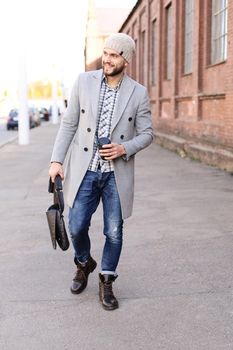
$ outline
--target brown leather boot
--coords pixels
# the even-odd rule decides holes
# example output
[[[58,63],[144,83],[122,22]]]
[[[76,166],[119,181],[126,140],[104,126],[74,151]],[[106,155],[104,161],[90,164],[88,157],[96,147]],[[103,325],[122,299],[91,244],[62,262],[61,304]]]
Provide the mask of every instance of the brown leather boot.
[[[84,264],[82,264],[75,259],[75,263],[77,266],[77,270],[71,286],[70,289],[73,294],[78,294],[82,292],[86,287],[88,282],[88,277],[91,272],[93,272],[97,265],[96,261],[91,257],[90,257],[88,261]]]
[[[106,310],[113,310],[119,307],[118,302],[113,293],[112,288],[112,284],[115,280],[117,277],[117,276],[106,274],[99,274],[99,297],[103,307]]]

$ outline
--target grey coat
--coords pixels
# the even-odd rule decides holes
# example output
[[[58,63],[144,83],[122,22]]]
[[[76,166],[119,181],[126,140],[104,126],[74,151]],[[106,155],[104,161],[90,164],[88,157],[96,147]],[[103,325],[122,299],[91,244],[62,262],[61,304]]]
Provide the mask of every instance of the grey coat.
[[[102,70],[97,70],[80,74],[73,87],[67,109],[63,117],[55,142],[51,160],[64,164],[65,171],[64,190],[65,199],[69,207],[72,207],[78,190],[92,158],[98,111],[98,102],[101,83],[103,75]],[[125,75],[121,85],[114,112],[111,130],[111,141],[114,143],[123,144],[127,153],[125,157],[118,158],[113,161],[115,177],[121,204],[123,219],[129,217],[132,213],[134,190],[134,155],[139,151],[146,147],[152,142],[153,134],[150,109],[148,96],[146,88]]]

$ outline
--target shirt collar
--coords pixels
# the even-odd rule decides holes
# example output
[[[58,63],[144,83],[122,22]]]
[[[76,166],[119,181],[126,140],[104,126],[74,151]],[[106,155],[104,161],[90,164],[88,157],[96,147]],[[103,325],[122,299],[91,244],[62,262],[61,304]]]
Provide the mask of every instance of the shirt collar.
[[[102,83],[105,83],[107,87],[111,90],[119,90],[122,82],[124,80],[125,76],[125,73],[122,78],[117,85],[113,88],[108,85],[107,82],[106,76],[103,74],[102,75]]]

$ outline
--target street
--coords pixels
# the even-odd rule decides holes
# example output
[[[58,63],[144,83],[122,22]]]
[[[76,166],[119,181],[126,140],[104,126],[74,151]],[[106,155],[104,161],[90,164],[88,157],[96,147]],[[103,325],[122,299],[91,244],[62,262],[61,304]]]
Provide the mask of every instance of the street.
[[[0,148],[1,175],[0,202],[1,230],[0,239],[0,350],[78,350],[233,350],[233,272],[233,246],[232,223],[233,201],[233,179],[230,174],[212,167],[181,157],[154,144],[136,156],[136,186],[134,212],[132,217],[125,221],[123,250],[118,271],[119,276],[114,284],[114,291],[119,301],[119,309],[114,311],[104,311],[98,300],[98,275],[103,244],[101,205],[95,214],[91,226],[92,254],[98,263],[97,269],[90,276],[87,288],[81,295],[71,295],[69,288],[75,271],[72,248],[65,252],[52,249],[45,213],[53,198],[47,192],[49,162],[57,127],[49,123],[31,131],[29,146],[19,146],[16,141]]]
[[[12,139],[12,138],[16,138],[18,134],[17,130],[8,130],[6,129],[6,125],[5,121],[4,121],[0,119],[1,123],[0,121],[0,146],[3,142],[4,143]]]

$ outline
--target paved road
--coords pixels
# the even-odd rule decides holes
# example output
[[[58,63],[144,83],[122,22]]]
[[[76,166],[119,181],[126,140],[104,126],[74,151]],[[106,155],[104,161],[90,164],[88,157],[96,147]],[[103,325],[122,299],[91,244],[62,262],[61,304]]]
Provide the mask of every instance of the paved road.
[[[47,192],[47,169],[56,129],[52,124],[32,130],[30,146],[19,146],[13,143],[0,149],[1,178],[0,197],[1,232],[0,237],[0,350],[7,350],[78,350],[233,350],[233,272],[233,243],[232,226],[233,198],[233,178],[227,173],[180,157],[154,144],[137,156],[136,169],[136,190],[134,216],[125,222],[124,248],[119,268],[119,277],[115,283],[115,292],[119,300],[120,308],[113,312],[104,311],[98,303],[98,269],[92,274],[86,291],[78,296],[71,295],[69,287],[74,271],[72,260],[72,250],[65,252],[52,250],[44,212],[52,197]],[[103,244],[101,208],[94,217],[91,229],[93,255],[99,263]]]
[[[13,138],[17,138],[17,134],[18,134],[17,130],[6,130],[6,125],[5,121],[3,122],[4,121],[0,119],[0,145],[13,139]]]

